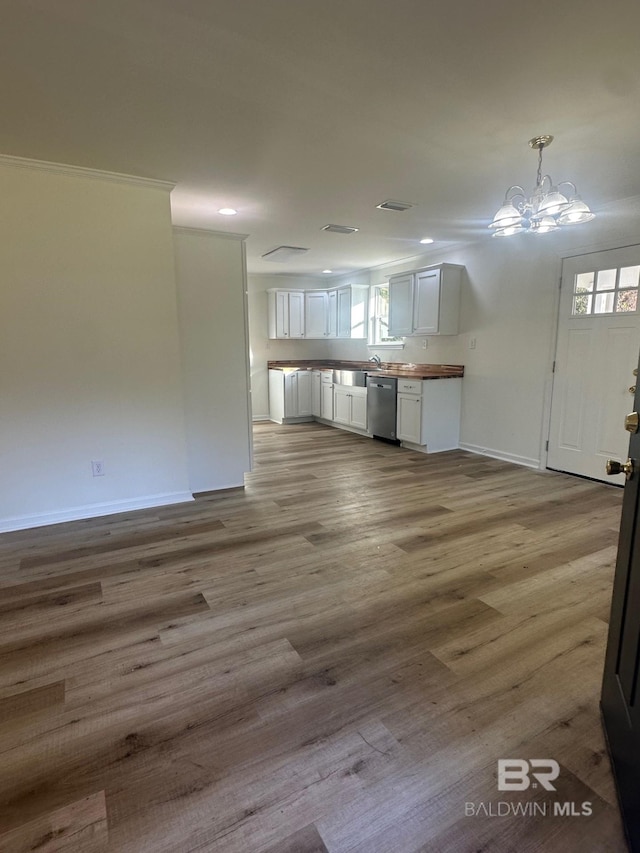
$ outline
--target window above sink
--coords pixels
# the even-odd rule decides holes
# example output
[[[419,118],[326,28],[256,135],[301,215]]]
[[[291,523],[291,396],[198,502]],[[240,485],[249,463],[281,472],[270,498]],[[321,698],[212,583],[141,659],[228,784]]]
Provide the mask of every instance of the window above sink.
[[[370,291],[370,316],[368,346],[378,348],[401,349],[405,346],[402,338],[391,336],[388,329],[389,321],[389,291],[388,282],[371,286]]]

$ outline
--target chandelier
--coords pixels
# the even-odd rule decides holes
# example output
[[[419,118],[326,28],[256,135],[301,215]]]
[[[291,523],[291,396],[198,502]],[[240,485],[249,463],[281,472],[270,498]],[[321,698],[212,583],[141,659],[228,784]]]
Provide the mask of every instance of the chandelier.
[[[529,140],[529,147],[538,150],[538,164],[536,184],[530,198],[526,197],[524,189],[516,185],[509,187],[505,194],[503,203],[488,227],[493,230],[493,237],[504,237],[523,232],[541,234],[557,230],[560,226],[583,223],[592,220],[595,215],[577,193],[576,185],[569,181],[562,181],[555,187],[550,176],[542,174],[542,153],[544,148],[550,145],[554,137],[550,135],[542,135]],[[570,187],[568,192],[560,192],[559,187]]]

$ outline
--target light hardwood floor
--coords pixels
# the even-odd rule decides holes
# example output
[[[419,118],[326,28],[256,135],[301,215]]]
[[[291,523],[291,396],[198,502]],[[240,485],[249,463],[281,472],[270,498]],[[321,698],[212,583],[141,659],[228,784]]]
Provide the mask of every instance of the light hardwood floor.
[[[623,851],[625,847],[599,716],[598,703],[622,490],[559,474],[534,471],[460,451],[424,456],[323,426],[259,424],[255,430],[256,467],[244,490],[209,496],[181,505],[0,536],[0,851],[273,853],[474,853]],[[555,758],[561,765],[556,791],[499,792],[496,761],[515,758]],[[501,803],[538,805],[537,816],[471,816],[464,811]],[[592,816],[541,816],[554,802],[591,803]]]

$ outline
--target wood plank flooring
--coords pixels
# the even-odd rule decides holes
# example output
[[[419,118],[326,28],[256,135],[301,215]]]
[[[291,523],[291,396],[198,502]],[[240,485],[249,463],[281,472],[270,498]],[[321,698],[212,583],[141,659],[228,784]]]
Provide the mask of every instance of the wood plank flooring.
[[[501,853],[626,850],[599,718],[598,704],[622,490],[555,473],[538,472],[460,451],[426,456],[316,424],[285,426],[261,424],[255,428],[256,467],[243,490],[207,495],[185,504],[0,536],[0,852],[138,853]],[[496,766],[499,758],[553,758],[561,764],[555,790],[498,791]],[[554,803],[590,804],[591,815],[553,816]],[[513,809],[506,817],[483,814],[484,810]]]

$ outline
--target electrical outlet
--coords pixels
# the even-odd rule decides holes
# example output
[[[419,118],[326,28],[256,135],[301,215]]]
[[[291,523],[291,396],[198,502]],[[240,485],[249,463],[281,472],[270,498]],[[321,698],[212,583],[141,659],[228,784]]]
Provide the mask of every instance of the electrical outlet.
[[[425,350],[428,348],[428,338],[424,338],[422,344],[422,349]]]
[[[472,349],[476,349],[477,341],[475,337],[473,337],[469,339],[469,349],[474,350]]]
[[[105,473],[104,468],[104,461],[92,461],[91,463],[92,473],[93,477],[104,476]]]

